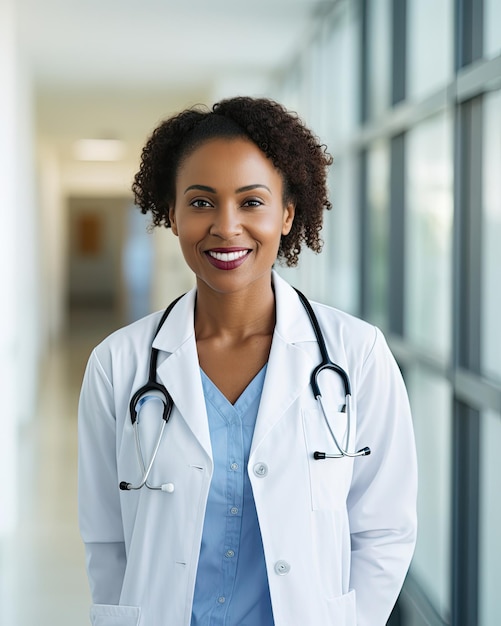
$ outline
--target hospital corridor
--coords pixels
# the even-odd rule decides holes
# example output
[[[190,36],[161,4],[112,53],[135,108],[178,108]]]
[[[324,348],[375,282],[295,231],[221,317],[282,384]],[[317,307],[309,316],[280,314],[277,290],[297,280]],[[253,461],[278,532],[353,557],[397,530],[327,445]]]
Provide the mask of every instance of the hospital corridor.
[[[321,255],[304,249],[298,267],[275,266],[276,272],[311,299],[363,319],[381,330],[402,373],[410,400],[418,460],[417,546],[389,626],[500,626],[499,564],[501,560],[501,514],[499,454],[501,447],[501,96],[501,0],[149,0],[143,3],[132,0],[0,0],[0,537],[0,626],[89,626],[90,594],[77,515],[77,405],[84,369],[92,348],[113,331],[164,307],[195,285],[171,229],[151,227],[151,216],[141,214],[131,189],[145,143],[160,122],[185,109],[238,96],[272,98],[300,116],[333,158],[326,181],[332,209],[324,214]]]
[[[15,477],[16,489],[21,495],[19,499],[19,522],[7,543],[1,545],[0,624],[7,626],[30,626],[36,624],[58,626],[84,626],[89,623],[88,617],[90,598],[85,572],[85,559],[77,523],[77,450],[76,415],[79,390],[86,362],[92,347],[118,326],[116,316],[110,311],[93,309],[77,312],[70,319],[67,332],[45,357],[41,369],[40,392],[33,420],[24,426],[20,435],[18,470]]]

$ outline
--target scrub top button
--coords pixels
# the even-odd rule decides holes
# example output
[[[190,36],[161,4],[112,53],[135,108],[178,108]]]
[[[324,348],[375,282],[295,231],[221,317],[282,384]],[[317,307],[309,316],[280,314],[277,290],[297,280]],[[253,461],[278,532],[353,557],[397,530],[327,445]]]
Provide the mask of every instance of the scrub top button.
[[[290,571],[291,567],[289,563],[283,560],[278,560],[275,564],[274,568],[276,573],[277,574],[282,576],[288,574]]]
[[[239,465],[237,463],[233,462],[232,464],[231,462],[230,469],[234,471],[235,471],[239,469]]]
[[[239,511],[240,510],[236,507],[231,507],[230,512],[233,515],[237,515]]]
[[[258,463],[254,465],[253,469],[254,473],[257,477],[262,477],[260,478],[267,476],[268,472],[268,466],[264,463]]]

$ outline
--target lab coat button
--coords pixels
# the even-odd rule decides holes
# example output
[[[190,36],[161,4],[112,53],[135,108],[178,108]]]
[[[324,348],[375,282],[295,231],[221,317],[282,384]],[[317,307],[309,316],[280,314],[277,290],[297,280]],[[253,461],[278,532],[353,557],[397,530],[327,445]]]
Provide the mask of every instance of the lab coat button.
[[[280,560],[275,563],[275,567],[274,567],[276,574],[277,574],[282,576],[288,574],[290,571],[291,567],[289,563],[283,560]]]
[[[254,474],[258,477],[265,477],[268,473],[268,466],[264,463],[256,463],[253,468]]]

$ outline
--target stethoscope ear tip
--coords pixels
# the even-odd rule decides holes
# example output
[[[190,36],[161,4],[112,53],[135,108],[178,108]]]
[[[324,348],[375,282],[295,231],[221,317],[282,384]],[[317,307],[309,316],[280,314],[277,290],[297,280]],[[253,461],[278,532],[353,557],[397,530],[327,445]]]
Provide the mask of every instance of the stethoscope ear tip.
[[[371,454],[371,450],[368,446],[365,447],[358,451],[358,455],[363,456],[367,456]]]
[[[121,481],[119,485],[120,490],[125,490],[123,491],[130,490],[131,486],[131,484],[124,481]]]

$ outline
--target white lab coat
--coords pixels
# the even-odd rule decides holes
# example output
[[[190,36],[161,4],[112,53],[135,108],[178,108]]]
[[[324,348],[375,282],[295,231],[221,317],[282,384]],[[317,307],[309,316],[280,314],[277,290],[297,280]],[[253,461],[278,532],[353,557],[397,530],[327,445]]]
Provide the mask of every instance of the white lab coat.
[[[276,325],[247,469],[252,486],[262,536],[274,616],[276,626],[384,626],[405,577],[414,548],[416,532],[416,461],[411,419],[406,392],[399,371],[379,330],[349,315],[320,304],[313,303],[332,359],[349,372],[354,406],[349,450],[370,446],[372,455],[355,459],[313,460],[313,451],[337,452],[309,387],[311,370],[320,360],[318,346],[306,313],[293,289],[275,273]],[[119,481],[138,482],[140,475],[129,411],[130,396],[147,381],[151,340],[161,314],[154,314],[114,333],[94,350],[86,371],[79,408],[79,479],[80,527],[85,546],[93,602],[91,621],[96,626],[189,626],[204,515],[213,466],[209,430],[199,370],[193,319],[195,291],[191,291],[175,306],[152,345],[159,349],[157,376],[171,394],[175,406],[150,477],[151,484],[172,483],[175,491],[119,491]],[[331,413],[332,427],[341,440],[346,430],[343,387],[338,376],[332,372],[321,374],[322,396]],[[145,409],[140,428],[142,448],[147,461],[161,422],[158,408]]]

